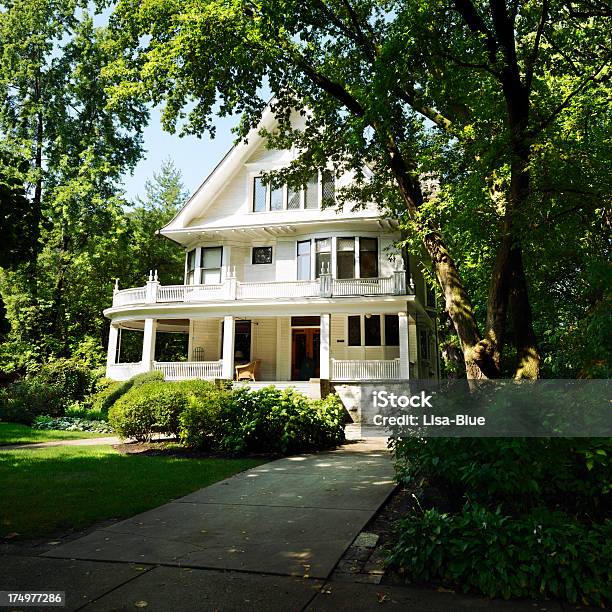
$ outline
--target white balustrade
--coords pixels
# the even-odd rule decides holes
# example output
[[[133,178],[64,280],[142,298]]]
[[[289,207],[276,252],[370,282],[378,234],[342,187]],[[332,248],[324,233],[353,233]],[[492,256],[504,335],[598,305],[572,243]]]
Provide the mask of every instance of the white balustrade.
[[[319,281],[286,281],[258,282],[238,283],[237,290],[237,299],[263,299],[311,297],[318,297],[319,293]]]
[[[246,299],[261,299],[294,298],[362,296],[404,294],[405,289],[397,275],[388,277],[353,279],[332,279],[296,281],[240,282],[233,278],[227,279],[225,283],[212,285],[180,285],[158,286],[148,295],[145,287],[116,291],[113,296],[113,307],[149,303],[153,300],[158,303],[224,301]]]
[[[394,286],[393,277],[383,277],[381,278],[347,279],[333,279],[331,292],[333,296],[350,296],[394,294]]]
[[[127,380],[133,376],[144,371],[142,362],[137,362],[135,363],[116,363],[107,365],[106,372],[106,377],[110,378],[117,381],[122,381]]]
[[[141,287],[139,288],[134,288],[116,291],[113,296],[113,306],[121,306],[131,304],[135,304],[144,303],[146,299],[146,287]]]
[[[396,380],[400,379],[400,359],[384,360],[342,360],[332,359],[332,379],[339,381],[380,380]]]
[[[215,361],[183,362],[154,362],[153,369],[163,372],[165,380],[172,381],[192,379],[209,379],[220,378],[222,373],[222,360]]]

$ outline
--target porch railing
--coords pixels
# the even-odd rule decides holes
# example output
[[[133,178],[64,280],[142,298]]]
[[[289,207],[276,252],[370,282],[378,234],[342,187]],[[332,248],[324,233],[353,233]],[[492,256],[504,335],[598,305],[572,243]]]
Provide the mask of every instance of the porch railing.
[[[338,381],[379,380],[396,380],[400,378],[400,361],[398,358],[389,360],[342,360],[332,359],[332,379]]]
[[[150,280],[145,287],[120,290],[116,289],[113,296],[113,307],[139,304],[185,302],[197,302],[289,298],[317,298],[383,295],[405,295],[414,291],[412,287],[407,290],[405,272],[397,271],[391,276],[387,277],[352,279],[334,279],[328,274],[321,275],[319,279],[302,281],[242,282],[232,277],[226,279],[224,283],[209,285],[175,285],[163,286],[156,280]]]
[[[133,376],[144,371],[142,362],[135,362],[133,363],[118,363],[107,365],[106,372],[106,376],[111,379],[120,381],[127,380]]]
[[[220,378],[222,375],[222,360],[215,361],[183,362],[154,362],[153,366],[155,370],[163,372],[165,380],[173,381],[174,380],[201,379],[209,379]]]

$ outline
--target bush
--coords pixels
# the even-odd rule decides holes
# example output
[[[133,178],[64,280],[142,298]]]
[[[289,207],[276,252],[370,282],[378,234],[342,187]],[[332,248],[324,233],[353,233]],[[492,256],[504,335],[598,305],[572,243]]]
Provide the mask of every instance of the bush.
[[[344,440],[343,419],[343,408],[337,396],[330,396],[324,400],[312,401],[292,389],[280,390],[274,387],[268,387],[255,391],[249,391],[246,387],[233,390],[221,404],[221,411],[217,444],[221,450],[236,452],[269,452],[287,454],[333,446]]]
[[[611,524],[607,519],[607,496],[610,491],[609,455],[612,450],[611,439],[525,438],[405,438],[391,441],[396,454],[399,479],[414,489],[426,491],[434,488],[437,504],[451,513],[441,513],[439,507],[427,509],[424,513],[410,516],[398,523],[398,539],[389,558],[412,580],[440,579],[480,591],[489,596],[518,597],[553,596],[600,605],[610,600]]]
[[[166,383],[158,381],[145,384],[132,385],[131,390],[116,401],[109,412],[109,421],[114,430],[123,438],[134,438],[140,441],[148,441],[154,431],[168,432],[178,436],[179,428],[179,415],[188,406],[188,397],[186,391],[180,387],[181,383]]]
[[[153,371],[136,375],[126,381],[113,381],[110,379],[102,379],[99,384],[97,391],[90,400],[92,409],[107,414],[115,402],[134,387],[139,388],[137,387],[150,382],[164,381],[163,373],[159,371]]]
[[[69,405],[76,401],[82,401],[90,392],[94,383],[94,378],[88,369],[77,363],[64,359],[60,359],[51,363],[41,366],[37,371],[29,373],[25,378],[10,385],[0,398],[0,420],[30,424],[37,415],[62,416]]]
[[[458,508],[468,499],[495,507],[500,504],[507,513],[523,512],[538,506],[559,507],[581,514],[600,515],[605,511],[604,495],[610,491],[609,457],[612,452],[612,439],[530,438],[406,438],[392,441],[398,462],[398,476],[405,482],[413,482],[425,479],[434,483],[456,501]]]
[[[32,429],[43,430],[54,430],[77,431],[113,434],[113,429],[109,424],[103,421],[74,417],[60,417],[56,418],[45,416],[37,416],[32,423]]]
[[[109,413],[109,422],[121,437],[133,437],[140,440],[148,440],[154,430],[179,434],[181,442],[185,445],[202,449],[237,453],[252,452],[292,453],[334,446],[344,440],[342,405],[336,396],[330,396],[324,400],[313,401],[292,390],[281,390],[271,387],[251,392],[247,388],[225,389],[204,381],[187,381],[174,383],[158,382],[134,387],[115,403]]]
[[[492,510],[475,503],[465,505],[459,514],[447,514],[431,509],[419,515],[411,515],[397,523],[398,539],[390,553],[389,562],[401,568],[409,579],[415,581],[438,579],[448,583],[462,585],[463,591],[478,590],[490,597],[559,597],[572,602],[601,605],[611,601],[610,572],[612,565],[612,521],[599,525],[585,526],[566,514],[538,508],[519,518],[504,515],[500,509]]]

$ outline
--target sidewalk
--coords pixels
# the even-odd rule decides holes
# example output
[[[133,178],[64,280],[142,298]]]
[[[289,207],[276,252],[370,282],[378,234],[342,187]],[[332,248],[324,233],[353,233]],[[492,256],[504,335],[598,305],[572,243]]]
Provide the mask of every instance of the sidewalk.
[[[494,602],[447,593],[400,587],[329,581],[331,574],[347,548],[394,489],[392,462],[383,439],[370,439],[329,452],[281,459],[239,474],[167,504],[46,551],[42,556],[10,556],[0,560],[1,590],[57,590],[66,591],[66,610],[101,611],[145,609],[159,612],[224,611],[379,610],[384,603],[384,609],[429,612],[453,610],[533,610],[533,602]],[[544,603],[539,610],[561,611],[561,605]]]

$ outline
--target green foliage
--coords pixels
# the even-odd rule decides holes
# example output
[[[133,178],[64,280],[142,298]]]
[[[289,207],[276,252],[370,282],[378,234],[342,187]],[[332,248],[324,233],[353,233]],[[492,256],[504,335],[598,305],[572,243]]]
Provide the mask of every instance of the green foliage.
[[[433,482],[461,504],[468,499],[484,504],[502,505],[506,512],[517,513],[542,505],[558,507],[593,516],[603,513],[606,504],[605,497],[610,491],[609,457],[612,453],[612,439],[564,438],[407,438],[393,441],[397,459],[398,477],[406,482],[417,483],[421,481]]]
[[[337,396],[330,396],[323,400],[313,401],[290,389],[282,390],[270,387],[255,391],[242,388],[232,390],[219,388],[205,381],[187,381],[176,383],[155,383],[134,387],[113,405],[109,414],[109,422],[122,437],[132,437],[147,441],[155,430],[179,434],[182,444],[202,449],[236,453],[269,452],[287,454],[328,447],[341,443],[344,439],[343,425],[344,411]]]
[[[73,415],[60,417],[39,416],[35,418],[32,424],[32,429],[37,430],[77,431],[84,432],[103,433],[112,434],[113,430],[111,426],[103,420],[78,417]]]
[[[113,428],[122,438],[134,438],[140,441],[148,441],[154,431],[167,432],[178,436],[179,428],[179,416],[188,404],[187,394],[176,384],[149,381],[145,384],[132,385],[131,389],[114,403],[109,412],[109,422]]]
[[[126,381],[113,381],[106,379],[102,384],[100,389],[94,394],[90,400],[93,409],[100,412],[107,414],[116,401],[128,392],[133,387],[137,388],[142,385],[149,383],[163,380],[163,373],[156,371],[136,375]]]
[[[557,597],[599,605],[610,601],[609,577],[612,525],[607,516],[607,504],[611,489],[609,463],[612,439],[524,438],[407,438],[393,440],[399,479],[413,488],[424,490],[435,488],[436,503],[449,513],[444,513],[437,507],[411,512],[397,524],[397,537],[389,559],[411,580],[441,580],[479,591],[491,597]],[[423,495],[423,503],[427,506],[427,495]]]
[[[90,393],[95,382],[94,378],[90,370],[71,360],[60,359],[44,365],[24,378],[10,385],[0,396],[0,420],[30,424],[36,415],[61,416],[72,403],[81,401]]]
[[[464,591],[477,590],[490,597],[513,597],[558,598],[586,604],[603,605],[612,601],[611,577],[612,557],[612,520],[598,525],[585,525],[565,513],[536,509],[518,518],[506,515],[498,508],[493,510],[475,502],[467,504],[457,514],[445,514],[433,509],[401,519],[396,525],[398,539],[390,553],[389,562],[402,568],[408,578],[415,581],[440,580],[453,585],[461,585]]]

